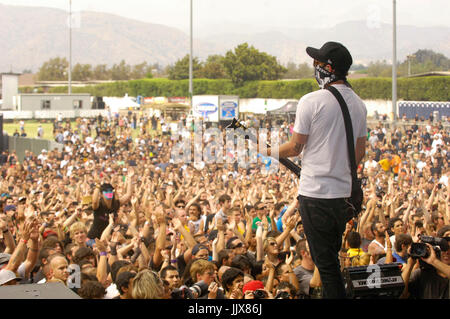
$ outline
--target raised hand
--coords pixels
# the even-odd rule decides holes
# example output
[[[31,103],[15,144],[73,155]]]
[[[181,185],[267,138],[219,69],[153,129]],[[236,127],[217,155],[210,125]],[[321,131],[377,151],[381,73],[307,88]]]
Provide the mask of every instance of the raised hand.
[[[228,229],[232,231],[236,228],[236,221],[233,219],[228,225]]]
[[[21,227],[19,225],[19,233],[22,240],[28,241],[31,233],[32,225],[32,219],[30,218],[28,219],[26,219],[24,223]]]
[[[158,224],[162,224],[165,223],[164,211],[163,210],[161,207],[158,207],[155,212],[155,216],[156,220],[158,223]]]
[[[241,299],[243,298],[243,294],[242,289],[239,289],[239,287],[237,287],[233,289],[230,296],[230,299]]]
[[[5,231],[8,229],[7,220],[6,222],[6,217],[1,217],[0,220],[0,231]]]
[[[164,249],[162,251],[161,249],[161,254],[164,260],[169,260],[170,258],[170,252],[168,250]]]
[[[96,247],[99,252],[106,252],[107,248],[106,250],[107,244],[105,240],[103,240],[95,239]]]
[[[285,263],[290,266],[291,266],[291,264],[294,258],[292,250],[291,253],[288,255],[286,255]]]
[[[127,177],[131,179],[135,174],[135,173],[134,169],[130,167],[128,170],[128,172]]]
[[[172,221],[174,228],[175,229],[177,230],[183,227],[182,223],[181,222],[178,218],[174,217],[173,219],[172,217]]]
[[[208,290],[208,299],[216,299],[219,286],[218,285],[216,282],[213,282],[209,285]]]
[[[293,216],[289,216],[286,222],[286,227],[292,230],[293,228],[294,230],[297,220],[297,216],[295,215],[291,215]]]
[[[114,225],[115,224],[114,219],[114,214],[109,214],[109,225]]]
[[[36,221],[38,220],[33,220],[31,226],[30,234],[29,239],[35,242],[37,242],[38,241],[40,236],[39,230],[40,224]]]
[[[226,228],[223,222],[222,218],[217,218],[217,227],[218,231],[225,231],[226,229]]]
[[[267,275],[271,271],[275,271],[275,267],[271,261],[269,259],[267,255],[266,254],[263,266],[263,273]]]
[[[392,243],[390,239],[390,237],[387,231],[385,231],[386,244],[386,248],[392,249]]]

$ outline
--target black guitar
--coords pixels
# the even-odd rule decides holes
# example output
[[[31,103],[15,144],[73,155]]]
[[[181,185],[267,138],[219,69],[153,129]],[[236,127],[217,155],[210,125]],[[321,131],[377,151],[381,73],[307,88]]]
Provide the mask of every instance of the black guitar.
[[[301,168],[293,162],[290,160],[286,158],[279,158],[278,161],[291,171],[298,177],[300,177]],[[236,128],[241,128],[244,130],[248,129],[234,117],[231,124],[227,126],[227,128],[238,129]],[[252,133],[248,132],[246,132],[246,134],[245,138],[247,138],[256,143],[257,143],[257,138]],[[267,147],[271,148],[271,147],[267,142]]]

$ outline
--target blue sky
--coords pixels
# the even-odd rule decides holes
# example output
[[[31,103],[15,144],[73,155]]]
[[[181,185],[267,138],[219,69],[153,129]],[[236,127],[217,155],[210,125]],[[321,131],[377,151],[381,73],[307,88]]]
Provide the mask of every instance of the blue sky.
[[[242,26],[249,29],[267,30],[273,28],[327,27],[331,27],[341,22],[352,20],[365,20],[369,23],[392,23],[392,0],[317,0],[313,1],[291,0],[194,0],[194,26],[198,36],[207,35],[209,30],[216,30],[210,27],[218,27],[222,30],[242,30]],[[128,0],[124,1],[112,0],[72,0],[73,11],[95,11],[111,13],[145,22],[162,24],[178,28],[186,32],[189,32],[189,6],[190,0]],[[397,25],[434,26],[445,26],[450,27],[450,0],[397,0]],[[0,0],[0,4],[49,7],[69,10],[69,0]]]

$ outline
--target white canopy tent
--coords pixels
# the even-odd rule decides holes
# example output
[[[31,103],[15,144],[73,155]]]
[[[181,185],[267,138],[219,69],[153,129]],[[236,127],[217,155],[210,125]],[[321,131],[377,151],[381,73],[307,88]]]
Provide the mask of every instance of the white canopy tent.
[[[133,99],[128,96],[124,96],[126,97],[103,97],[103,100],[105,104],[105,106],[108,106],[112,114],[113,113],[118,113],[119,111],[120,110],[132,108],[139,108],[140,104],[136,103]]]

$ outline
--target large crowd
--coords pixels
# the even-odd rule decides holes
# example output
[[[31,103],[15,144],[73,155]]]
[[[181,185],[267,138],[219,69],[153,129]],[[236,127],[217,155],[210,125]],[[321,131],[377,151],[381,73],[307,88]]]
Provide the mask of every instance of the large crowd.
[[[54,139],[64,145],[62,150],[43,150],[39,155],[28,151],[20,160],[15,153],[6,151],[0,156],[0,286],[20,284],[60,282],[85,299],[173,299],[186,298],[209,299],[292,299],[321,298],[321,280],[310,254],[298,209],[296,176],[280,164],[277,170],[268,169],[277,162],[262,155],[247,167],[226,163],[175,163],[172,157],[172,149],[178,141],[168,126],[169,118],[126,114],[119,117],[78,118],[75,124],[60,118],[54,122]],[[402,276],[405,286],[400,298],[449,298],[450,237],[449,178],[449,136],[444,122],[419,120],[401,122],[392,128],[380,123],[368,124],[366,155],[357,172],[363,177],[364,197],[363,211],[346,225],[340,257],[341,268],[379,264],[398,263],[402,265]],[[252,119],[246,122],[249,127],[280,127],[281,141],[289,139],[293,123]],[[425,236],[434,237],[425,257],[414,256],[410,245],[424,241]],[[182,117],[177,128],[192,135],[196,125]],[[301,164],[301,156],[295,161]]]

